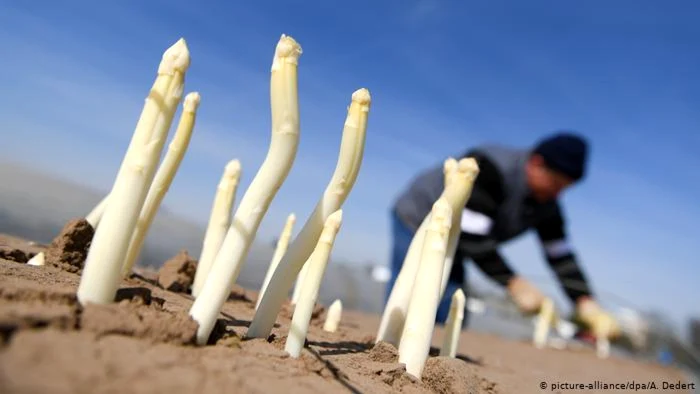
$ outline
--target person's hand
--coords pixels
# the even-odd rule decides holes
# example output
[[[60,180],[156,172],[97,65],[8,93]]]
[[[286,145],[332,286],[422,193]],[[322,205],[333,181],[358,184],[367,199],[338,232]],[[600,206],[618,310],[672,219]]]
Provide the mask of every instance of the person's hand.
[[[577,302],[575,318],[579,323],[589,329],[595,337],[606,337],[610,339],[614,339],[620,335],[620,329],[618,323],[613,315],[601,308],[598,303],[588,297],[584,297]]]
[[[507,283],[507,289],[510,296],[522,313],[530,315],[538,312],[541,308],[544,297],[542,293],[537,288],[524,278],[516,276]]]

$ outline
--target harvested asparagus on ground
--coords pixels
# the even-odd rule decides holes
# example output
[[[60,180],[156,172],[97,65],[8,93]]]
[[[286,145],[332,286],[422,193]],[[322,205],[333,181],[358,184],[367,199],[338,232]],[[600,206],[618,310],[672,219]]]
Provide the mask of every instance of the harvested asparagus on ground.
[[[399,346],[399,363],[406,364],[406,372],[421,380],[422,371],[429,354],[430,346],[435,323],[435,318],[440,297],[440,290],[443,267],[451,225],[452,209],[446,198],[442,197],[432,207],[430,219],[425,231],[424,243],[421,253],[419,266]]]
[[[271,70],[271,85],[270,89],[272,122],[271,142],[266,158],[245,193],[230,225],[220,249],[215,258],[203,286],[190,311],[190,315],[199,325],[196,342],[201,345],[207,342],[215,323],[216,319],[238,276],[261,222],[277,192],[285,181],[296,156],[299,139],[299,116],[297,76],[298,61],[302,51],[301,46],[291,37],[282,35],[276,47]]]
[[[303,286],[303,281],[307,271],[308,271],[308,265],[304,264],[304,265],[298,275],[295,282],[291,300],[291,305],[296,305],[300,295],[302,286]]]
[[[27,262],[28,265],[37,266],[44,266],[45,264],[45,256],[44,252],[40,252],[34,256],[30,259]]]
[[[455,358],[456,357],[460,333],[461,333],[466,299],[462,289],[457,289],[453,294],[451,301],[450,308],[446,322],[443,343],[439,355]]]
[[[533,334],[533,343],[536,348],[544,348],[548,342],[548,336],[550,329],[556,322],[556,320],[553,300],[548,297],[543,300],[540,311],[536,320],[535,327]]]
[[[139,120],[109,196],[109,200],[99,225],[96,230],[87,256],[78,290],[78,298],[81,303],[112,303],[121,278],[121,272],[132,235],[142,208],[163,149],[176,107],[180,102],[184,86],[185,74],[190,64],[190,56],[185,40],[181,38],[165,52],[158,68],[157,77],[146,100]]]
[[[102,217],[106,208],[107,203],[108,199],[108,194],[100,201],[86,217],[86,219],[91,226],[96,229],[98,224]]]
[[[292,358],[298,358],[304,345],[312,313],[317,300],[320,287],[336,237],[341,225],[342,219],[342,210],[338,210],[329,216],[326,221],[320,237],[317,244],[305,265],[309,267],[300,292],[300,296],[294,312],[285,346],[285,350],[290,354]]]
[[[166,154],[155,175],[134,230],[122,270],[122,275],[127,277],[130,273],[142,249],[147,234],[164,198],[172,183],[187,150],[196,121],[197,113],[201,98],[199,93],[193,92],[185,96],[182,113],[176,131]]]
[[[209,272],[214,259],[220,248],[231,222],[232,210],[241,174],[241,165],[239,160],[235,159],[227,163],[217,187],[208,223],[203,242],[202,248],[198,262],[192,287],[192,295],[197,298]]]
[[[368,114],[370,107],[371,98],[368,90],[363,88],[354,92],[344,125],[339,155],[336,167],[332,177],[316,207],[283,257],[272,277],[264,294],[246,336],[257,338],[267,338],[270,334],[282,305],[292,287],[297,276],[311,253],[319,238],[325,222],[332,213],[340,209],[350,192],[357,178],[363,157]]]
[[[397,345],[400,341],[402,331],[419,265],[422,248],[431,213],[429,213],[418,228],[412,240],[401,268],[386,304],[379,327],[376,342],[383,341]],[[473,158],[463,158],[459,162],[452,158],[448,158],[444,163],[444,188],[440,198],[445,198],[452,210],[450,237],[448,241],[448,253],[454,254],[460,227],[462,209],[470,197],[472,188],[479,171],[477,163]],[[441,281],[440,296],[444,293],[446,285],[446,279],[449,275],[448,264],[451,270],[452,262],[452,255],[446,254]]]
[[[335,332],[339,325],[342,315],[342,300],[336,299],[330,306],[328,310],[326,318],[324,323],[323,330],[329,332]]]
[[[281,233],[269,266],[256,302],[256,309],[257,309],[261,300],[261,296],[265,291],[273,274],[277,267],[282,257],[286,252],[296,219],[295,213],[291,213],[287,218],[285,225]]]

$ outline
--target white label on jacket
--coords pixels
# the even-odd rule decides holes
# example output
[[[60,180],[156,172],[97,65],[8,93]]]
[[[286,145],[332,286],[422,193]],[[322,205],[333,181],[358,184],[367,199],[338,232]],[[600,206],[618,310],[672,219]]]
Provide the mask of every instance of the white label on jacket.
[[[492,219],[482,213],[470,210],[466,208],[462,211],[461,222],[461,230],[467,233],[479,235],[487,235],[490,233],[493,223]]]
[[[547,256],[553,258],[557,258],[565,255],[571,253],[571,248],[566,239],[560,239],[558,240],[548,241],[543,244]]]

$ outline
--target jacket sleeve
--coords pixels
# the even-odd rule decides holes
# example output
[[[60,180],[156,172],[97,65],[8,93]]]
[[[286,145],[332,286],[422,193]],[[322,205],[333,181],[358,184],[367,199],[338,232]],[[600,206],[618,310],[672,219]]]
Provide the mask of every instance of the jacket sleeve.
[[[470,151],[465,156],[475,158],[479,166],[479,173],[474,183],[471,195],[462,213],[460,238],[454,259],[455,263],[451,274],[451,280],[463,278],[464,274],[462,261],[466,258],[472,259],[482,272],[498,283],[505,285],[515,275],[497,249],[498,242],[492,235],[491,229],[494,222],[496,213],[504,198],[503,176],[495,165],[487,158],[477,151]]]
[[[584,274],[578,263],[576,256],[569,243],[565,229],[565,222],[559,206],[555,205],[552,213],[535,228],[542,245],[543,253],[550,266],[557,276],[559,280],[560,284],[570,300],[574,303],[582,296],[593,296]]]

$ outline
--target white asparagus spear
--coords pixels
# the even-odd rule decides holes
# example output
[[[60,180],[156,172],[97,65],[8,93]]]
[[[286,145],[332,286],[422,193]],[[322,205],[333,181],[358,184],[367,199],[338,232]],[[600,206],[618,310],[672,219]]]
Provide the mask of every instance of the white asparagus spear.
[[[158,75],[148,95],[141,115],[109,196],[109,200],[99,225],[96,230],[86,260],[77,294],[80,303],[112,303],[121,278],[121,270],[134,229],[146,197],[168,134],[168,130],[174,114],[169,105],[175,106],[180,102],[183,90],[185,74],[190,64],[190,56],[185,40],[180,39],[164,53],[158,69]]]
[[[455,291],[452,296],[450,308],[446,322],[443,343],[439,355],[453,358],[456,357],[459,340],[462,329],[462,325],[464,317],[464,312],[466,300],[463,290],[460,288]]]
[[[608,320],[606,319],[604,325],[595,332],[596,340],[596,353],[598,358],[604,359],[609,357],[610,351],[610,345],[608,337],[608,334],[611,328]]]
[[[320,237],[317,244],[305,265],[309,267],[303,283],[299,299],[294,311],[285,346],[285,350],[289,353],[292,358],[298,358],[303,347],[306,337],[310,320],[318,295],[322,279],[324,275],[333,246],[342,221],[342,210],[338,210],[329,216],[326,221]]]
[[[440,298],[440,290],[443,267],[451,225],[452,210],[446,198],[441,197],[432,207],[429,223],[427,227],[418,270],[399,346],[399,363],[405,364],[407,373],[421,380],[422,371],[429,354],[430,346],[435,323],[435,318]]]
[[[93,209],[86,217],[86,219],[95,230],[98,224],[102,217],[106,208],[107,203],[109,195],[106,195]]]
[[[396,345],[399,343],[418,268],[426,231],[430,218],[430,212],[423,221],[413,237],[400,271],[386,304],[379,327],[376,342],[383,341]],[[458,162],[453,158],[448,158],[444,163],[444,189],[441,195],[449,204],[452,210],[450,238],[448,240],[448,248],[441,278],[440,296],[442,296],[446,287],[446,280],[449,275],[447,264],[451,269],[452,255],[448,257],[447,253],[453,253],[459,234],[462,209],[470,196],[474,181],[478,175],[478,166],[474,158],[463,158]]]
[[[37,266],[44,266],[45,264],[45,255],[43,252],[39,252],[39,253],[32,257],[27,263],[28,265]]]
[[[310,216],[280,262],[270,281],[252,321],[246,336],[252,338],[267,338],[270,334],[282,305],[293,285],[296,278],[312,251],[321,233],[324,224],[330,214],[341,208],[356,181],[363,157],[368,116],[371,98],[368,90],[363,88],[354,92],[344,125],[339,155],[334,173],[321,198]]]
[[[554,304],[551,298],[548,297],[543,300],[539,315],[538,315],[533,333],[533,343],[535,347],[540,349],[545,347],[547,345],[548,335],[551,327],[554,323],[555,317]]]
[[[471,195],[473,185],[479,170],[477,162],[473,159],[469,158],[464,158],[458,162],[453,159],[448,159],[447,164],[452,169],[446,173],[446,179],[446,196],[451,205],[452,211],[452,223],[448,241],[448,245],[443,272],[441,290],[441,298],[444,294],[453,264],[453,260],[461,231],[461,223],[463,207],[464,207]]]
[[[450,171],[446,173],[446,184],[445,195],[452,209],[452,223],[448,241],[448,245],[443,272],[440,296],[443,297],[453,264],[453,260],[461,231],[462,210],[470,197],[475,179],[478,175],[479,169],[476,160],[469,158],[464,158],[458,161],[454,159],[448,159],[446,165],[450,167]]]
[[[330,306],[324,323],[323,330],[329,332],[335,332],[339,325],[342,315],[342,302],[340,299],[336,299]]]
[[[211,210],[207,228],[205,234],[202,248],[198,262],[192,287],[192,295],[197,298],[209,272],[214,259],[220,248],[231,222],[232,210],[241,174],[241,165],[239,160],[235,159],[228,162],[225,167],[217,188]]]
[[[182,113],[176,131],[166,154],[155,175],[134,230],[127,253],[122,270],[122,275],[126,277],[130,274],[141,251],[148,232],[165,196],[169,189],[188,148],[196,121],[197,111],[202,97],[197,91],[187,94],[184,100]]]
[[[256,311],[260,303],[263,294],[268,286],[269,282],[281,259],[286,252],[292,232],[293,227],[296,221],[296,217],[294,213],[288,214],[288,216],[276,246],[271,262],[269,266],[256,302]]]
[[[291,300],[291,304],[295,306],[298,301],[299,297],[301,293],[301,289],[303,285],[304,278],[308,270],[308,265],[305,263],[298,275],[295,282]]]
[[[246,191],[236,212],[199,295],[190,310],[190,315],[199,325],[197,333],[197,343],[201,345],[206,344],[213,328],[217,317],[230,292],[238,276],[261,222],[277,192],[285,181],[296,156],[299,140],[299,116],[297,76],[298,61],[302,51],[301,46],[291,37],[282,35],[276,47],[271,70],[271,99],[272,131],[271,142],[266,158]]]

